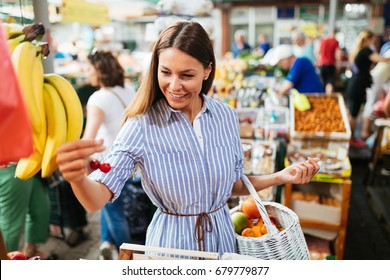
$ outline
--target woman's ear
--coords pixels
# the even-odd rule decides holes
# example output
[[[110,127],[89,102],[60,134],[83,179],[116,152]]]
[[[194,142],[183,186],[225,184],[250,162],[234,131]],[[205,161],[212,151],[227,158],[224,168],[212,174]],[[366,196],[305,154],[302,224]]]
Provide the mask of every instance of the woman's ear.
[[[206,69],[205,72],[205,77],[209,77],[210,74],[212,70],[212,61]]]

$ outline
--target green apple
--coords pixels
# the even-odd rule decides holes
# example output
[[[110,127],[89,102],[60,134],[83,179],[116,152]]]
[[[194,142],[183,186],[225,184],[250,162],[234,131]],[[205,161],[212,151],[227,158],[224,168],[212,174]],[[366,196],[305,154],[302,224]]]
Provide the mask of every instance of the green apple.
[[[240,212],[233,212],[235,213],[231,214],[231,217],[234,227],[236,233],[241,235],[241,233],[243,230],[243,229],[247,228],[249,224],[249,220],[247,216],[244,213]]]

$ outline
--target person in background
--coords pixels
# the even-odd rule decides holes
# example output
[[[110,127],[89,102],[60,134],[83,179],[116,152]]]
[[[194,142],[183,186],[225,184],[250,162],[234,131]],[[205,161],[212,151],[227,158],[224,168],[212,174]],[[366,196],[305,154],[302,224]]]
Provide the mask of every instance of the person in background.
[[[287,76],[277,91],[278,94],[283,95],[287,95],[292,88],[297,89],[300,93],[304,93],[308,94],[313,93],[324,93],[324,89],[321,81],[311,61],[305,57],[298,58],[294,55],[292,46],[284,44],[285,45],[280,45],[270,50],[265,57],[261,60],[261,64],[266,64],[279,67],[287,73]]]
[[[233,54],[233,57],[236,58],[243,52],[246,51],[250,52],[251,50],[251,46],[247,43],[246,38],[245,32],[243,30],[239,29],[235,31],[234,36],[234,41],[231,47],[231,50]]]
[[[326,37],[320,41],[320,44],[318,52],[318,59],[317,64],[320,70],[321,79],[325,88],[326,94],[330,94],[334,92],[335,88],[336,75],[337,71],[340,67],[341,59],[341,51],[338,40],[336,39],[337,29],[333,29],[330,36]]]
[[[386,41],[388,42],[385,42],[382,46],[380,50],[380,55],[383,56],[388,49],[389,51],[390,47],[390,41]]]
[[[110,147],[120,129],[125,110],[135,94],[134,88],[125,82],[124,71],[117,59],[111,52],[101,51],[97,51],[87,56],[88,73],[90,84],[100,89],[93,93],[88,100],[86,108],[87,112],[86,123],[82,139],[104,139],[105,145]],[[126,242],[132,242],[131,234],[125,213],[124,205],[127,198],[127,186],[122,195],[113,203],[108,204],[101,209],[101,234],[100,259],[118,259],[118,252],[121,245]],[[102,160],[106,154],[106,151],[101,153],[92,155],[95,160]]]
[[[297,29],[296,29],[291,32],[293,50],[294,56],[298,58],[305,57],[311,61],[313,65],[314,64],[316,60],[316,58],[314,50],[314,44],[312,39],[307,37],[306,36],[303,32]]]
[[[362,123],[361,138],[363,141],[370,137],[372,133],[372,119],[375,103],[381,100],[381,97],[385,96],[390,84],[390,63],[386,62],[378,62],[375,66],[370,72],[372,79],[372,84],[366,91],[366,100],[363,111],[362,116]],[[384,52],[382,52],[382,46],[380,53],[383,53],[383,57],[390,57],[390,47]]]
[[[88,238],[84,230],[84,229],[88,224],[86,211],[76,198],[68,182],[64,180],[57,168],[49,177],[42,179],[44,183],[48,188],[48,191],[51,209],[50,220],[50,235],[54,237],[63,238],[67,245],[71,247],[75,247]]]
[[[383,62],[390,63],[390,57],[386,58],[381,56],[378,52],[376,52],[372,46],[374,37],[374,33],[370,29],[365,29],[360,32],[357,37],[355,43],[350,52],[349,59],[352,72],[352,76],[348,82],[345,94],[347,101],[349,113],[349,120],[351,128],[351,133],[352,133],[350,142],[351,146],[360,147],[365,147],[366,143],[360,139],[356,138],[355,132],[357,124],[357,118],[360,112],[362,106],[366,100],[366,91],[372,84],[372,77],[370,73],[373,63]]]
[[[270,44],[268,40],[268,36],[267,35],[262,33],[263,34],[259,34],[258,39],[258,46],[257,50],[256,50],[259,55],[263,56],[268,52],[270,48]]]
[[[57,151],[57,162],[62,173],[71,184],[73,190],[83,205],[90,211],[96,211],[118,198],[125,183],[132,175],[135,167],[139,165],[142,175],[143,187],[157,208],[152,221],[147,229],[146,246],[152,246],[223,253],[236,251],[235,231],[226,202],[232,195],[247,195],[248,191],[242,182],[244,154],[240,139],[237,113],[232,107],[206,96],[213,84],[216,66],[213,46],[207,33],[199,23],[190,21],[175,23],[166,28],[159,36],[154,46],[150,68],[142,82],[135,98],[127,109],[126,120],[105,160],[112,168],[110,172],[104,173],[98,170],[86,177],[85,170],[88,166],[88,158],[93,154],[104,150],[103,141],[81,139],[62,145]],[[257,191],[275,185],[283,184],[288,182],[296,184],[309,182],[319,169],[318,158],[308,158],[307,162],[291,165],[280,171],[269,175],[248,177]]]
[[[23,232],[25,241],[23,245],[23,251],[27,258],[38,256],[42,259],[54,259],[53,255],[38,250],[38,244],[47,242],[49,231],[50,205],[47,187],[43,185],[40,177],[40,173],[26,180],[22,180],[15,177],[16,164],[10,164],[6,166],[0,166],[0,230],[2,233],[6,247],[8,252],[17,251],[21,250],[20,243]]]

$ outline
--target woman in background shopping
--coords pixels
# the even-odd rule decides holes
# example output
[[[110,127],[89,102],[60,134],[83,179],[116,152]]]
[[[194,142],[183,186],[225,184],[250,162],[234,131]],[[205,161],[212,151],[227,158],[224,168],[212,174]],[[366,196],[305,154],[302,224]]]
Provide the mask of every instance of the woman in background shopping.
[[[372,78],[370,72],[373,63],[384,62],[390,62],[390,58],[385,58],[379,55],[372,46],[373,44],[374,34],[371,30],[365,29],[359,33],[354,45],[350,52],[349,60],[353,74],[347,85],[345,96],[346,97],[349,111],[349,119],[352,133],[352,137],[350,142],[351,146],[362,147],[366,146],[365,142],[355,137],[355,132],[357,124],[357,120],[361,107],[366,102],[366,89],[370,87],[372,83]]]
[[[134,171],[135,166],[139,166],[142,174],[143,187],[157,208],[147,232],[146,245],[162,247],[223,253],[236,251],[236,244],[234,228],[226,202],[231,195],[247,195],[248,192],[241,179],[243,175],[243,151],[240,139],[237,113],[232,107],[210,98],[206,95],[212,86],[216,67],[213,47],[209,36],[198,22],[177,22],[164,30],[157,39],[154,47],[149,71],[143,80],[135,98],[127,110],[126,120],[111,149],[104,161],[111,165],[111,171],[107,173],[97,170],[87,177],[84,172],[88,165],[90,155],[103,150],[103,140],[79,140],[65,144],[58,149],[57,162],[62,173],[71,184],[73,190],[80,201],[89,211],[95,211],[118,198],[125,183]],[[257,190],[289,182],[297,184],[309,182],[314,174],[319,170],[318,159],[309,158],[304,162],[292,165],[274,174],[248,177]]]
[[[125,109],[135,95],[135,91],[131,84],[125,83],[124,70],[119,63],[117,59],[111,52],[101,51],[96,51],[88,56],[88,71],[90,84],[100,89],[93,93],[88,100],[86,109],[87,113],[85,129],[83,134],[82,139],[104,139],[105,146],[109,148],[112,144],[120,129],[124,116]],[[101,217],[100,221],[101,231],[100,259],[118,259],[118,254],[119,246],[126,242],[132,242],[131,234],[125,213],[125,204],[128,199],[127,194],[127,186],[120,197],[113,203],[109,203],[101,209]],[[107,151],[91,155],[95,160],[99,161],[103,159]]]

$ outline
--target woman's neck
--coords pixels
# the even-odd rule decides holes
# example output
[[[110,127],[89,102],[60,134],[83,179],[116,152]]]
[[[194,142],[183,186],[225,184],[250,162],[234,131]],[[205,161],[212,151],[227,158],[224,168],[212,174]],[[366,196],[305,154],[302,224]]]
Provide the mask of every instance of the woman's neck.
[[[184,112],[187,117],[192,125],[196,117],[201,110],[203,106],[203,98],[199,95],[198,99],[194,103],[191,107],[187,112]]]

